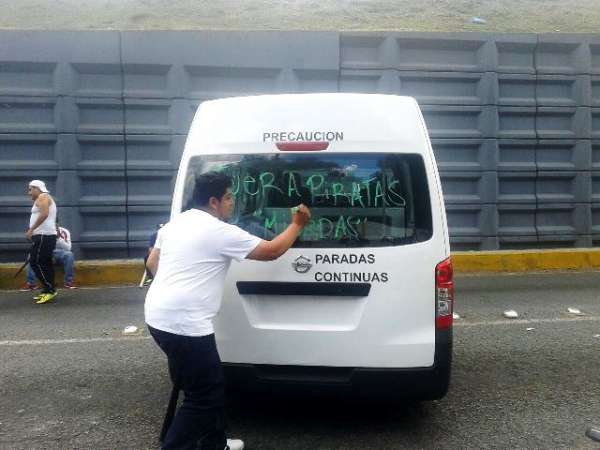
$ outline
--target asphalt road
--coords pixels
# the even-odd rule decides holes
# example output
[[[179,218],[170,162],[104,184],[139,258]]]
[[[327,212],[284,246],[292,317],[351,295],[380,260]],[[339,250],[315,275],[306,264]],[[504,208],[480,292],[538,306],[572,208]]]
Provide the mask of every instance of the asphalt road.
[[[456,323],[453,380],[449,394],[442,401],[381,406],[310,399],[300,404],[287,399],[233,398],[229,401],[230,434],[244,438],[248,450],[365,449],[600,449],[584,436],[585,427],[600,423],[600,273],[575,273],[567,274],[480,276],[457,278],[457,311],[461,317]],[[143,326],[143,290],[133,288],[64,290],[55,304],[35,305],[27,292],[0,292],[0,449],[157,449],[156,440],[170,388],[164,357],[144,332],[131,338],[121,335],[126,325]],[[501,313],[511,307],[519,312],[520,319],[506,320]],[[566,312],[568,307],[578,307],[585,315],[577,317]]]

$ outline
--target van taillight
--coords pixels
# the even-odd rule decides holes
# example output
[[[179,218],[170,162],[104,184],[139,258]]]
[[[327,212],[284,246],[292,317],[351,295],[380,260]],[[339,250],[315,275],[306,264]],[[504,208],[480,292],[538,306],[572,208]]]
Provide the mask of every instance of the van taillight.
[[[453,271],[451,257],[437,264],[435,272],[436,292],[436,330],[442,330],[452,328],[453,318],[454,288],[453,277]]]
[[[277,148],[281,151],[320,151],[328,149],[329,142],[277,142],[276,144]]]

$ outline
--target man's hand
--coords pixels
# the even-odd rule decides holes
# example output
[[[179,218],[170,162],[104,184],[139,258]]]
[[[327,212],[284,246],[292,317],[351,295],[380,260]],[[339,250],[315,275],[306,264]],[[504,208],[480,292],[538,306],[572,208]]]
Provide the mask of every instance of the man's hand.
[[[311,217],[310,210],[302,204],[291,209],[292,218],[292,222],[285,230],[270,241],[263,240],[247,257],[248,259],[264,261],[269,261],[274,260],[282,255],[292,246],[294,242],[301,233],[303,228],[307,225]]]
[[[307,225],[310,220],[311,216],[310,209],[303,204],[300,204],[299,206],[292,208],[292,222],[297,225],[303,228]]]
[[[28,229],[26,233],[25,234],[26,237],[30,242],[32,239],[33,230],[32,229]]]

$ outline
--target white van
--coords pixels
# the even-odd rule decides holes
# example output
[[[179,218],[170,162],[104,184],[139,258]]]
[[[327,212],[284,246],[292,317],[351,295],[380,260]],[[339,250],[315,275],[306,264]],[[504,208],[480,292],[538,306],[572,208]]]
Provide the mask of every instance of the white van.
[[[444,397],[449,385],[452,349],[453,284],[447,225],[439,175],[422,114],[414,98],[396,96],[336,93],[275,95],[232,98],[203,102],[198,109],[188,136],[174,191],[172,217],[184,210],[191,196],[195,176],[206,171],[223,171],[232,177],[236,206],[232,222],[262,238],[269,239],[290,224],[290,208],[304,202],[312,211],[312,220],[294,246],[278,260],[271,262],[245,261],[231,264],[221,310],[215,322],[217,342],[228,382],[258,389],[292,385],[309,389],[325,386],[364,394],[431,399]]]

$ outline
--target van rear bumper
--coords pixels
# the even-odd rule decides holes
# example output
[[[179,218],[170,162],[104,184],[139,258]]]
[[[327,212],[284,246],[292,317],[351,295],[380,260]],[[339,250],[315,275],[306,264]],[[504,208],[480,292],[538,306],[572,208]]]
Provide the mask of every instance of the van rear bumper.
[[[259,393],[314,394],[341,394],[359,398],[406,399],[432,400],[442,398],[447,392],[449,386],[452,356],[452,329],[436,333],[434,365],[430,367],[408,368],[397,369],[393,368],[331,367],[321,366],[266,365],[222,363],[228,387],[237,390]]]

